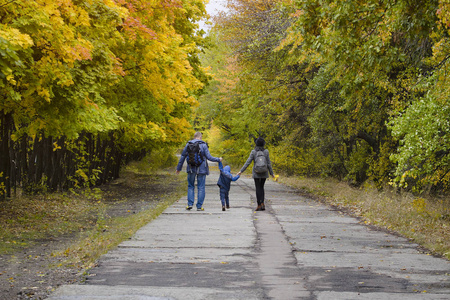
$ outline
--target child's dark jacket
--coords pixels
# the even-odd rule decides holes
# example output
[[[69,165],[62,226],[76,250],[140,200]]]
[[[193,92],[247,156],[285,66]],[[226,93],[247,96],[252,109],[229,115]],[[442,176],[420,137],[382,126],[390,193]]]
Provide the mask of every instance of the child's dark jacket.
[[[235,181],[239,179],[241,177],[238,175],[233,177],[231,173],[230,172],[230,168],[228,165],[224,167],[223,166],[222,162],[219,162],[220,177],[217,183],[218,186],[228,191],[230,190],[231,182],[231,181]]]

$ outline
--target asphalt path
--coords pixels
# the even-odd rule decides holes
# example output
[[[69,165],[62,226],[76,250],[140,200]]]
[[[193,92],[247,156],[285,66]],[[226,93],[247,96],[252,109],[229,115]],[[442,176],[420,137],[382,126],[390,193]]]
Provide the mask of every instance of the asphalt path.
[[[217,184],[218,172],[214,171],[207,178],[204,211],[186,211],[186,196],[179,200],[156,219],[139,230],[133,238],[124,242],[101,258],[97,267],[91,269],[86,284],[62,286],[50,296],[50,300],[75,299],[150,299],[154,300],[169,299],[185,300],[192,299],[333,299],[381,299],[450,299],[450,261],[421,253],[417,245],[404,238],[377,230],[362,224],[356,219],[301,195],[292,189],[272,181],[266,181],[266,211],[254,211],[256,204],[253,179],[244,177],[233,183],[230,193],[230,209],[222,212]]]

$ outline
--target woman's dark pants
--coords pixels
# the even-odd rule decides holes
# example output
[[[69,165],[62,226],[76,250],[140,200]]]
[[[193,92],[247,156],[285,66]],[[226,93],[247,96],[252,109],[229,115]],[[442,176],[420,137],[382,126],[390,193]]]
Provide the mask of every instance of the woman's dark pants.
[[[260,205],[264,203],[264,196],[265,198],[264,191],[264,186],[266,179],[267,178],[254,178],[255,183],[256,191],[257,204]]]

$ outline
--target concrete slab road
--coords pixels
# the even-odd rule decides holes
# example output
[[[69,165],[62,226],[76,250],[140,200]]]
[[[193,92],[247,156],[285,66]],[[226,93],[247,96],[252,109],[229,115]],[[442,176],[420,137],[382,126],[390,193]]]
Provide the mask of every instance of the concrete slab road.
[[[373,230],[352,218],[314,201],[301,196],[294,190],[272,181],[266,183],[266,211],[254,212],[255,205],[254,184],[252,178],[243,178],[233,183],[230,193],[230,209],[222,213],[217,184],[218,172],[213,173],[207,177],[205,211],[185,211],[186,201],[185,196],[168,209],[159,217],[139,230],[133,238],[123,243],[100,259],[99,266],[91,270],[85,285],[69,285],[60,287],[49,299],[53,300],[72,299],[234,299],[375,299],[450,299],[450,263],[446,260],[420,253],[416,245],[403,238]]]

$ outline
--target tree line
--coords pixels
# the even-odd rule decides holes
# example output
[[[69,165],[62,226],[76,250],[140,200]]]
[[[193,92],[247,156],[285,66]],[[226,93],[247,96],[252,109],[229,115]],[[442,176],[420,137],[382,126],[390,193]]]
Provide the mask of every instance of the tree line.
[[[263,135],[270,146],[275,166],[289,174],[312,176],[330,176],[345,180],[357,185],[370,181],[381,188],[387,184],[419,192],[445,192],[449,190],[450,174],[450,63],[450,2],[434,0],[415,1],[405,0],[347,0],[227,0],[227,9],[216,17],[210,35],[217,45],[202,56],[202,61],[212,67],[214,78],[202,97],[196,120],[198,127],[213,126],[212,134],[232,162],[242,162],[256,135]]]
[[[204,2],[199,0],[172,0],[152,1],[130,0],[64,0],[58,1],[36,0],[7,0],[0,3],[0,198],[9,197],[18,187],[30,193],[46,190],[61,190],[98,184],[117,177],[121,165],[129,160],[140,158],[148,152],[160,149],[171,149],[190,136],[190,122],[191,108],[197,105],[197,98],[207,80],[207,73],[200,63],[198,56],[207,41],[196,23],[206,17]]]

